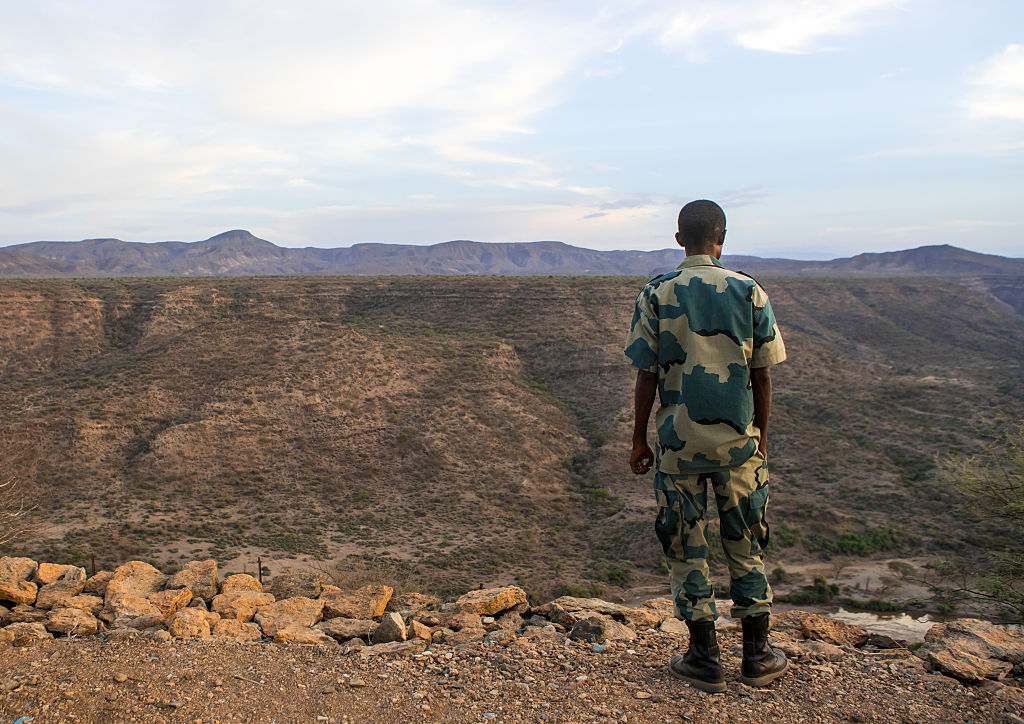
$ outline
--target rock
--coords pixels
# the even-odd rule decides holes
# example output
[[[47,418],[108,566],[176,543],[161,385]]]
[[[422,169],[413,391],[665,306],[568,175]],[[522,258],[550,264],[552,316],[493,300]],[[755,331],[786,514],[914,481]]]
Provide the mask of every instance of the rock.
[[[554,624],[548,624],[543,626],[528,626],[518,640],[528,642],[562,642],[566,638],[565,634],[559,631]]]
[[[39,567],[37,562],[31,559],[22,557],[0,557],[0,582],[14,583],[20,581],[26,581],[32,578],[36,573]]]
[[[483,628],[481,616],[464,610],[458,611],[448,616],[444,619],[443,626],[455,630],[460,630],[464,628]]]
[[[172,641],[173,637],[169,632],[161,628],[159,629],[155,629],[150,631],[148,638],[159,643],[168,643]]]
[[[403,641],[406,639],[406,629],[405,624],[401,616],[393,611],[384,615],[381,622],[375,629],[371,636],[371,643],[376,644]]]
[[[313,644],[327,646],[337,646],[338,642],[319,629],[298,625],[287,625],[276,630],[273,639],[277,643]],[[297,600],[293,598],[286,600]]]
[[[410,640],[366,646],[358,648],[359,654],[364,657],[368,657],[382,655],[388,655],[410,657],[424,652],[427,647],[427,642],[421,639],[414,639]]]
[[[406,632],[406,639],[419,638],[429,642],[430,642],[432,637],[431,630],[429,627],[418,621],[414,620],[409,622]]]
[[[483,627],[469,627],[456,631],[446,628],[441,628],[434,632],[432,639],[432,643],[456,646],[484,639],[488,632]]]
[[[688,635],[688,628],[684,621],[672,617],[664,620],[659,628],[660,631],[675,635]]]
[[[650,611],[663,621],[668,618],[674,618],[675,614],[673,601],[668,598],[661,597],[646,600],[640,604],[640,608]]]
[[[884,634],[870,633],[866,645],[879,649],[895,649],[906,648],[906,641],[896,639]]]
[[[33,582],[22,580],[8,582],[0,581],[0,602],[7,602],[15,604],[32,605],[36,600],[38,588]]]
[[[865,644],[869,638],[866,630],[840,621],[815,614],[810,614],[804,618],[801,624],[801,630],[804,638],[819,640],[838,646],[847,645],[859,647]]]
[[[162,590],[167,577],[154,567],[147,563],[139,561],[131,561],[117,568],[108,583],[105,592],[105,601],[109,605],[113,599],[123,595],[130,595],[145,598],[151,594]]]
[[[286,627],[310,627],[321,620],[324,604],[322,600],[316,600],[303,597],[296,597],[275,602],[259,608],[255,616],[255,620],[267,636],[275,637],[278,631]]]
[[[237,591],[249,591],[262,592],[263,588],[259,581],[255,578],[247,574],[235,574],[227,577],[221,584],[220,593],[225,594]]]
[[[827,642],[816,640],[801,641],[796,644],[800,654],[798,658],[807,658],[837,662],[843,659],[846,654],[841,647]]]
[[[496,619],[493,624],[488,624],[484,626],[488,631],[492,631],[496,629],[500,629],[512,631],[518,631],[524,624],[522,616],[518,610],[513,609],[503,614]]]
[[[109,631],[104,635],[105,640],[109,642],[118,643],[133,641],[138,638],[140,634],[139,631],[132,629],[126,629],[122,628]]]
[[[210,559],[203,561],[192,561],[187,563],[185,567],[172,576],[166,583],[166,588],[171,589],[188,588],[194,597],[209,601],[218,593],[218,566],[215,560]]]
[[[564,609],[559,605],[552,602],[541,607],[538,611],[539,615],[543,616],[552,622],[563,626],[570,630],[575,625],[577,618]]]
[[[294,572],[277,575],[271,580],[264,590],[274,595],[277,600],[298,597],[316,599],[321,595],[326,577],[323,573],[305,572]]]
[[[14,634],[10,632],[3,628],[0,628],[0,649],[7,647],[12,647],[14,639]]]
[[[230,638],[241,641],[253,641],[262,639],[263,635],[258,625],[252,623],[248,623],[235,619],[222,619],[215,624],[212,630],[212,635],[216,637]]]
[[[66,635],[89,636],[96,634],[100,626],[99,620],[86,611],[74,608],[61,608],[51,610],[44,625],[46,629],[52,633],[57,633]]]
[[[41,623],[45,621],[48,612],[23,604],[19,604],[11,609],[5,617],[8,624],[15,623]]]
[[[6,626],[10,622],[6,619],[10,613],[9,609],[3,606],[0,606],[0,627]]]
[[[87,579],[83,593],[105,597],[107,586],[115,574],[111,571],[102,570]]]
[[[127,628],[138,630],[143,630],[162,627],[167,619],[161,612],[150,612],[133,619],[126,624]]]
[[[61,577],[43,586],[38,592],[35,604],[37,608],[46,609],[66,607],[66,601],[71,598],[80,594],[84,589],[87,578],[85,569],[73,566],[63,566]],[[54,566],[54,564],[41,564],[40,569],[40,575],[45,566]]]
[[[354,591],[330,591],[321,594],[320,599],[324,603],[323,614],[324,618],[331,618],[340,617],[358,619],[373,619],[382,616],[394,590],[388,586],[378,585],[368,585]]]
[[[633,628],[639,630],[650,628],[656,628],[662,621],[661,615],[650,608],[634,608],[594,598],[584,599],[567,596],[562,596],[551,603],[559,606],[567,612],[572,613],[596,613],[605,615],[626,623]],[[535,611],[544,616],[545,606]],[[576,616],[577,620],[584,616]]]
[[[44,563],[40,563],[35,575],[35,582],[41,587],[51,584],[60,579],[71,566],[63,564]],[[82,569],[83,574],[85,569]]]
[[[148,595],[148,600],[156,607],[165,619],[167,619],[179,610],[188,606],[193,596],[192,590],[186,588],[179,589],[170,589]]]
[[[11,645],[16,647],[29,646],[42,641],[53,638],[52,634],[46,629],[43,623],[14,623],[9,625],[4,629],[12,635]]]
[[[959,619],[931,627],[925,634],[925,643],[914,653],[941,672],[967,682],[979,682],[985,679],[999,679],[1011,671],[1014,665],[1024,663],[1024,632],[1014,631],[975,619]]]
[[[341,618],[339,617],[324,620],[315,626],[339,642],[345,642],[355,638],[370,638],[378,624],[371,620]]]
[[[455,603],[456,608],[461,611],[466,611],[481,616],[488,616],[495,615],[519,605],[527,603],[526,591],[516,586],[505,587],[471,591],[458,598]]]
[[[213,598],[212,610],[218,613],[225,618],[230,618],[245,622],[251,621],[259,608],[275,603],[275,598],[272,594],[249,590],[237,590],[226,593],[219,594]]]
[[[516,631],[512,629],[497,628],[487,633],[484,640],[486,641],[501,645],[507,645],[516,640],[517,636]]]
[[[435,628],[443,625],[450,614],[439,611],[428,610],[419,612],[413,615],[413,619],[420,622],[429,627]]]
[[[636,633],[622,624],[608,617],[598,614],[593,614],[582,619],[575,624],[569,634],[570,639],[600,643],[606,640],[619,641],[628,641],[636,638]]]
[[[408,618],[422,611],[440,608],[441,602],[437,596],[419,593],[406,593],[391,599],[387,605],[386,610],[396,612],[403,616],[403,618]]]
[[[188,607],[197,608],[208,611],[210,610],[205,600],[198,597],[194,597],[189,603]]]
[[[340,650],[344,655],[367,646],[366,642],[360,638],[356,638],[350,640],[341,646]]]
[[[74,608],[86,611],[94,616],[98,615],[103,606],[103,600],[101,597],[87,594],[82,594],[69,598],[64,602],[64,606],[68,608]]]
[[[123,594],[110,599],[105,603],[99,617],[115,628],[127,625],[132,620],[149,613],[160,613],[159,609],[146,598],[129,594]]]
[[[168,631],[176,638],[204,637],[211,635],[210,623],[208,618],[209,614],[199,609],[185,608],[173,614],[167,624]]]

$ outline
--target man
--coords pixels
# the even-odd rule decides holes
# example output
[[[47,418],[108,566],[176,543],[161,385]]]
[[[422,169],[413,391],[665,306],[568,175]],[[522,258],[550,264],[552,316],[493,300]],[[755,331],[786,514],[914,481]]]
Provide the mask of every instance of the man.
[[[702,200],[686,204],[679,213],[676,240],[685,250],[685,259],[676,270],[651,280],[638,295],[624,354],[638,370],[634,395],[635,419],[630,466],[635,474],[646,474],[656,459],[647,442],[647,427],[656,392],[661,396],[656,418],[658,455],[654,486],[659,509],[655,527],[669,564],[676,617],[685,621],[690,633],[687,653],[670,659],[671,673],[705,692],[725,691],[715,628],[717,610],[707,562],[706,515],[708,482],[713,486],[719,514],[721,539],[731,578],[732,616],[741,619],[743,634],[742,682],[764,687],[789,667],[785,655],[767,644],[772,593],[764,572],[763,551],[770,535],[764,512],[768,503],[767,434],[772,392],[769,367],[786,359],[785,348],[765,291],[751,276],[725,269],[719,261],[726,232],[724,211],[712,201]]]

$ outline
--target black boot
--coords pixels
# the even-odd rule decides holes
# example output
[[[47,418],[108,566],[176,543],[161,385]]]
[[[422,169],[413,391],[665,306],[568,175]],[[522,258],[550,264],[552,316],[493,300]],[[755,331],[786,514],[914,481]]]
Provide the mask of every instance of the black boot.
[[[726,685],[720,668],[720,651],[717,640],[714,622],[709,620],[691,621],[685,621],[689,630],[689,648],[685,655],[676,655],[671,658],[670,667],[672,674],[702,691],[715,693],[725,691]]]
[[[785,654],[781,650],[773,648],[768,644],[769,615],[765,613],[741,618],[743,634],[743,656],[740,680],[745,684],[755,687],[763,687],[783,674],[788,669],[788,661]]]

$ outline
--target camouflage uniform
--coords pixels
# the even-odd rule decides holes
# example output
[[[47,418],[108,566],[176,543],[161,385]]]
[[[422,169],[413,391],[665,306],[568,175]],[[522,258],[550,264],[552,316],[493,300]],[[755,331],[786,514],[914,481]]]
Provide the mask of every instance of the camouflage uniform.
[[[770,536],[764,513],[769,499],[767,463],[758,451],[760,431],[753,423],[753,400],[749,369],[779,364],[787,356],[766,292],[749,276],[725,269],[718,260],[708,254],[688,256],[675,271],[651,280],[638,295],[624,354],[635,367],[657,374],[660,405],[656,415],[657,430],[655,492],[659,508],[655,529],[669,562],[676,617],[692,620],[717,618],[714,593],[709,577],[706,531],[707,483],[712,483],[719,513],[721,537],[731,577],[732,615],[737,618],[769,612],[773,595],[764,573],[763,552]]]

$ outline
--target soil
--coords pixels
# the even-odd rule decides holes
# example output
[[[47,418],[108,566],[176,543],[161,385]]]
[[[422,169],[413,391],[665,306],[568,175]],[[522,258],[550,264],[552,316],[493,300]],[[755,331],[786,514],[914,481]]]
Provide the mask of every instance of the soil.
[[[995,682],[968,688],[953,679],[926,671],[924,664],[905,649],[875,651],[846,648],[831,661],[815,656],[811,641],[787,674],[764,690],[746,687],[737,680],[741,648],[737,629],[728,626],[719,632],[729,689],[723,694],[704,694],[673,678],[665,664],[683,643],[679,636],[649,630],[630,642],[612,642],[605,648],[580,642],[515,640],[507,646],[478,642],[456,648],[437,646],[414,658],[369,656],[336,648],[266,643],[242,644],[219,639],[177,640],[164,644],[144,637],[129,641],[106,641],[101,638],[48,640],[32,647],[0,649],[0,722],[104,722],[486,722],[877,722],[1024,722],[1024,689]]]

